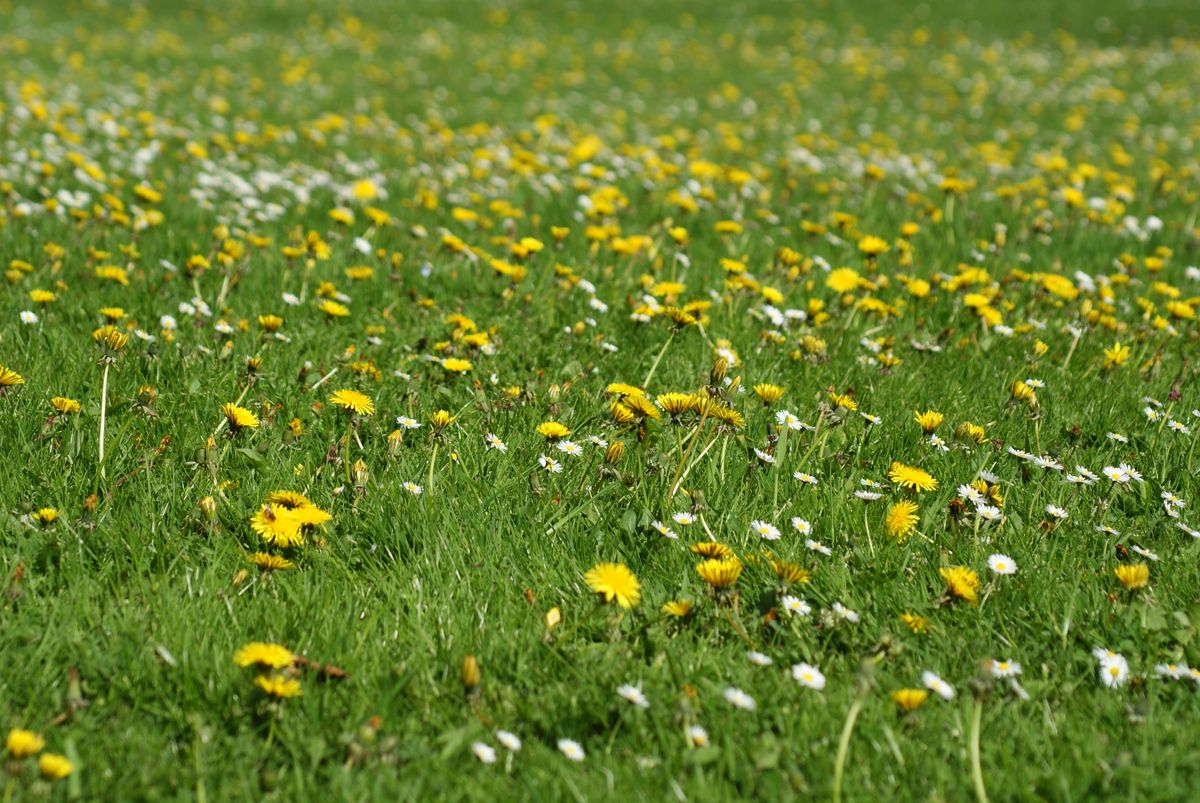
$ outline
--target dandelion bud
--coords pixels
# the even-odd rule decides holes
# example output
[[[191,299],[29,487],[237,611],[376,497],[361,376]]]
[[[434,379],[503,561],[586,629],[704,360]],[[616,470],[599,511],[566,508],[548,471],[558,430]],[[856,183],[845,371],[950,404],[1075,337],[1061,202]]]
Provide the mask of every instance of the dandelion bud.
[[[128,341],[128,337],[111,324],[97,329],[93,331],[93,340],[108,351],[114,353],[120,352],[124,348]]]
[[[561,622],[561,613],[559,607],[554,607],[547,611],[544,617],[544,623],[548,639],[551,633]]]
[[[387,436],[388,452],[393,457],[397,457],[402,449],[403,443],[403,434],[400,429],[396,429]]]
[[[728,370],[729,366],[728,360],[723,356],[717,358],[710,371],[710,375],[709,384],[716,386],[721,384],[724,380]]]
[[[482,682],[481,671],[477,660],[474,655],[467,655],[462,662],[460,670],[460,676],[464,691],[468,694],[476,694]]]
[[[604,459],[607,464],[614,465],[621,461],[625,452],[625,444],[621,441],[613,441],[606,449]]]
[[[359,489],[365,488],[369,479],[369,471],[367,466],[364,461],[360,457],[351,467],[354,485]]]
[[[561,387],[556,383],[550,386],[548,390],[548,397],[551,402],[556,401],[560,398],[562,391]]]
[[[202,512],[206,520],[210,523],[215,523],[217,516],[217,504],[214,498],[210,495],[203,498],[198,502],[198,506]]]
[[[437,410],[431,417],[431,422],[432,426],[439,430],[445,429],[449,424],[453,422],[454,418],[447,410]]]

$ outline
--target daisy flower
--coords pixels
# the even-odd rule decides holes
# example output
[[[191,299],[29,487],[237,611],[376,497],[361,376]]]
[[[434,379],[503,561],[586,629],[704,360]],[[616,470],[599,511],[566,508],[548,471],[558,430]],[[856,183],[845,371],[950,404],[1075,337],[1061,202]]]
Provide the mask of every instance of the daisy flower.
[[[503,453],[508,451],[507,445],[497,436],[491,433],[487,433],[485,436],[487,447]],[[412,422],[419,426],[417,422]]]
[[[754,664],[761,667],[769,666],[773,664],[773,659],[769,656],[758,651],[750,650],[746,654],[749,661]]]
[[[937,694],[945,700],[952,700],[955,695],[955,691],[954,687],[934,673],[930,671],[924,671],[921,677],[923,686],[931,691]]]
[[[772,455],[756,447],[753,450],[758,459],[764,463],[769,465],[775,463],[775,457]]]
[[[691,745],[697,747],[704,747],[709,745],[710,741],[709,735],[705,729],[698,725],[692,725],[687,728],[687,736]]]
[[[734,707],[743,710],[754,711],[757,705],[755,700],[750,695],[738,688],[732,686],[724,688],[723,695],[725,700]]]
[[[522,742],[520,738],[511,732],[504,730],[497,730],[495,735],[497,739],[501,744],[505,748],[512,752],[520,751],[522,747]]]
[[[423,491],[423,486],[410,481],[406,481],[402,483],[403,489],[414,495],[420,495]]]
[[[672,518],[675,523],[686,526],[692,524],[696,521],[696,517],[688,512],[683,511],[673,514]]]
[[[403,429],[412,430],[420,427],[421,423],[411,417],[405,416],[400,416],[396,418],[396,424]]]
[[[629,684],[625,684],[617,688],[617,694],[635,707],[644,708],[649,708],[649,702],[639,687]]]
[[[989,556],[988,561],[989,568],[997,575],[1011,575],[1016,573],[1017,569],[1016,562],[1006,555],[997,553]]]
[[[807,535],[811,533],[812,529],[810,522],[800,517],[792,517],[791,522],[792,526],[802,535]]]
[[[651,523],[651,527],[657,531],[660,534],[669,539],[676,539],[678,536],[668,527],[660,521],[656,520]]]
[[[994,677],[999,678],[1014,677],[1022,674],[1022,669],[1019,663],[1013,661],[1003,660],[988,660],[986,663],[986,668]]]
[[[1064,509],[1058,506],[1052,504],[1048,504],[1045,509],[1047,514],[1058,520],[1066,520],[1069,516],[1068,512]]]
[[[761,537],[766,540],[779,540],[781,536],[780,531],[773,524],[759,520],[753,520],[750,524],[750,528]]]
[[[811,612],[811,606],[805,601],[792,595],[785,595],[781,600],[781,605],[783,610],[790,614],[803,617],[808,616]]]
[[[572,457],[577,457],[582,455],[583,451],[582,447],[573,441],[563,440],[556,443],[556,448],[565,454]]]
[[[1130,672],[1126,659],[1119,655],[1112,655],[1101,660],[1099,672],[1101,680],[1108,688],[1120,688],[1128,681]]]
[[[539,456],[538,461],[540,466],[549,473],[562,473],[562,464],[556,460],[544,454]]]
[[[581,745],[577,742],[571,739],[562,738],[557,741],[557,747],[560,752],[569,759],[576,762],[582,762],[585,757],[585,752]]]
[[[493,764],[496,760],[496,752],[494,748],[482,742],[477,741],[472,744],[471,749],[474,754],[479,761],[485,764]]]
[[[826,556],[829,556],[833,553],[831,549],[820,542],[811,539],[807,539],[805,544],[808,549]]]
[[[802,483],[814,486],[818,485],[818,480],[814,475],[801,471],[796,471],[793,475],[794,478]]]
[[[816,667],[810,664],[801,662],[792,666],[791,671],[793,678],[803,686],[818,691],[824,689],[826,684],[826,679],[822,672]]]

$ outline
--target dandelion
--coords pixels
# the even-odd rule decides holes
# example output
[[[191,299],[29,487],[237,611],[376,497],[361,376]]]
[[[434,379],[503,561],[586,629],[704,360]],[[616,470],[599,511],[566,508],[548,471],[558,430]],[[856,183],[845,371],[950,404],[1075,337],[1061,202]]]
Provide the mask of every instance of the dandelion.
[[[826,683],[826,679],[823,673],[816,667],[810,664],[804,662],[793,665],[791,669],[792,677],[804,687],[815,690],[824,690]]]
[[[910,491],[922,492],[936,490],[939,483],[929,474],[921,469],[898,462],[893,462],[889,470],[889,479],[894,483]]]
[[[672,600],[664,604],[661,609],[661,613],[680,619],[686,618],[692,611],[694,606],[692,602],[688,600]]]
[[[740,576],[743,567],[741,562],[736,557],[727,557],[723,558],[710,558],[697,565],[696,570],[703,581],[716,590],[724,590],[733,586]]]
[[[640,598],[640,584],[633,572],[623,564],[609,563],[599,563],[583,575],[585,582],[593,592],[602,596],[605,602],[616,602],[621,608],[628,609],[636,606]]]
[[[975,603],[977,599],[977,594],[981,584],[977,574],[968,567],[960,566],[953,566],[939,568],[939,573],[946,585],[946,592],[950,597],[964,600],[969,603]]]
[[[249,642],[234,653],[233,661],[239,666],[244,667],[255,665],[277,669],[282,669],[292,665],[296,657],[292,652],[282,645],[278,644],[261,642]]]
[[[766,405],[772,404],[780,399],[784,393],[784,388],[775,385],[764,383],[754,385],[753,390]]]
[[[926,410],[925,412],[914,412],[914,419],[921,428],[924,434],[931,435],[944,422],[944,414],[933,410]]]
[[[5,748],[14,759],[22,759],[36,754],[44,748],[45,742],[41,736],[31,731],[22,729],[11,729],[6,737]]]
[[[53,409],[60,414],[65,415],[70,415],[79,413],[81,409],[80,403],[76,400],[66,397],[56,396],[51,399],[50,403]]]
[[[548,421],[538,425],[537,432],[549,441],[556,441],[570,434],[571,430],[565,426],[555,421]]]
[[[74,770],[74,765],[68,758],[60,754],[44,753],[39,757],[38,766],[41,776],[49,780],[60,780],[69,776]]]
[[[275,676],[258,675],[255,679],[255,684],[265,693],[272,698],[283,699],[301,696],[302,692],[301,685],[298,679]]]
[[[329,402],[343,409],[360,416],[369,416],[374,414],[374,403],[367,395],[353,389],[342,389],[334,392],[329,398]]]
[[[1125,564],[1118,566],[1115,570],[1115,576],[1122,586],[1131,591],[1145,587],[1149,580],[1149,567],[1145,564],[1139,563],[1137,564]]]
[[[930,692],[926,689],[915,689],[908,688],[897,690],[891,693],[890,697],[904,713],[913,711],[922,705],[928,699]]]
[[[244,429],[257,429],[260,423],[258,417],[250,410],[232,403],[228,403],[222,406],[221,411],[229,425],[232,432],[236,433]]]
[[[919,522],[918,507],[915,503],[909,500],[902,500],[890,506],[885,514],[885,526],[889,535],[899,543],[903,543],[916,529]]]
[[[925,634],[928,630],[928,620],[924,617],[920,615],[911,613],[902,613],[899,618],[914,634]]]

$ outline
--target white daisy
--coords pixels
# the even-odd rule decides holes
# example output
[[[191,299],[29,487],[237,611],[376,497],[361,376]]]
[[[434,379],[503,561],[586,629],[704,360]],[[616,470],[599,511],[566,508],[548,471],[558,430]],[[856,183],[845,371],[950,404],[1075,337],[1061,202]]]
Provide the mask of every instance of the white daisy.
[[[585,752],[581,745],[577,742],[571,739],[564,738],[557,741],[557,747],[568,759],[578,762],[582,762],[585,757]]]
[[[800,617],[808,616],[811,612],[811,606],[805,601],[792,595],[785,595],[781,600],[781,605],[783,610],[792,615],[802,616]]]
[[[37,324],[39,321],[39,317],[35,312],[28,310],[24,310],[19,313],[20,322],[29,325]]]
[[[800,517],[792,517],[791,522],[792,526],[802,535],[807,535],[811,533],[812,529],[810,522]]]
[[[423,486],[410,481],[406,481],[402,483],[403,489],[414,495],[420,495],[423,491]]]
[[[577,457],[582,455],[583,451],[582,447],[578,444],[574,442],[566,440],[557,442],[556,447],[559,451],[572,457]]]
[[[1015,574],[1017,570],[1017,566],[1013,559],[1003,554],[997,553],[989,556],[988,561],[989,568],[998,575],[1010,575]]]
[[[685,511],[681,511],[673,514],[672,518],[675,523],[685,526],[693,524],[696,520],[696,517],[691,513]]]
[[[625,684],[617,688],[617,694],[634,706],[641,708],[649,708],[649,702],[639,687],[629,684]]]
[[[411,417],[405,416],[400,416],[396,418],[396,424],[403,429],[410,430],[416,429],[420,427],[421,423]]]
[[[831,549],[820,542],[808,538],[805,543],[806,546],[809,550],[817,552],[826,556],[829,556],[833,553]]]
[[[814,475],[801,471],[797,471],[793,473],[793,478],[805,484],[816,486],[818,484],[818,480]]]
[[[538,461],[540,466],[549,473],[562,473],[562,464],[553,458],[546,455],[539,455]]]
[[[1013,661],[1003,660],[989,660],[986,667],[993,676],[999,678],[1012,677],[1022,674],[1022,669],[1019,663]]]
[[[688,739],[691,744],[696,747],[704,747],[709,745],[710,741],[707,731],[702,727],[698,725],[688,726],[687,733]]]
[[[485,764],[493,764],[496,760],[496,752],[492,747],[482,742],[477,741],[472,744],[471,749],[478,760]]]
[[[487,433],[485,436],[487,447],[500,452],[507,452],[508,448],[506,444],[497,436],[491,433]]]
[[[1045,508],[1046,513],[1057,520],[1066,520],[1069,516],[1068,512],[1064,509],[1058,506],[1049,503]]]
[[[759,520],[753,520],[750,524],[751,529],[761,537],[766,540],[779,540],[781,536],[780,531],[773,524]]]
[[[816,690],[821,690],[825,688],[826,683],[826,679],[822,672],[816,667],[810,664],[801,662],[792,666],[791,670],[793,678],[803,686]]]
[[[755,665],[765,667],[773,664],[773,659],[769,656],[758,651],[750,650],[746,654],[749,661]]]
[[[651,524],[652,528],[665,537],[671,539],[676,539],[678,536],[668,527],[660,521],[655,520]]]
[[[522,747],[522,742],[520,738],[511,732],[504,730],[497,730],[495,735],[498,741],[508,750],[514,752],[520,751]]]
[[[931,671],[924,671],[921,676],[923,685],[927,688],[946,700],[952,700],[955,695],[955,690],[953,686]]]
[[[725,700],[731,705],[736,708],[744,710],[752,711],[756,709],[756,701],[750,695],[738,688],[732,686],[724,688],[723,695]]]

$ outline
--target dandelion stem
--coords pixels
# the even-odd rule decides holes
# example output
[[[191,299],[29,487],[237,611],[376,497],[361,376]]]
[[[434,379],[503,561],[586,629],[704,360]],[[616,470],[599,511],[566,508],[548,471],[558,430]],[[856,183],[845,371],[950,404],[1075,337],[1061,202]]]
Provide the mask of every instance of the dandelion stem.
[[[427,493],[432,493],[434,476],[434,471],[439,444],[435,440],[431,455],[426,486]]]
[[[650,381],[657,369],[660,362],[671,343],[675,335],[675,330],[672,331],[656,357],[648,373],[642,383],[642,388],[648,388]]]
[[[971,727],[970,743],[969,747],[970,751],[971,771],[975,793],[978,803],[988,803],[988,799],[982,773],[980,754],[980,739],[982,708],[982,700],[976,699],[974,703]]]
[[[859,695],[854,701],[848,712],[839,740],[835,761],[832,796],[833,803],[840,803],[845,763],[848,753],[850,739],[859,713],[865,700],[865,696]]]
[[[670,486],[669,498],[673,498],[678,489],[684,473],[684,467],[691,455],[698,440],[706,419],[707,407],[701,410],[700,419],[693,432],[688,445],[687,451],[681,455],[676,471]]]
[[[106,424],[107,394],[109,371],[112,363],[105,361],[102,379],[101,400],[99,427],[98,458],[98,481],[105,477],[105,446]]]

